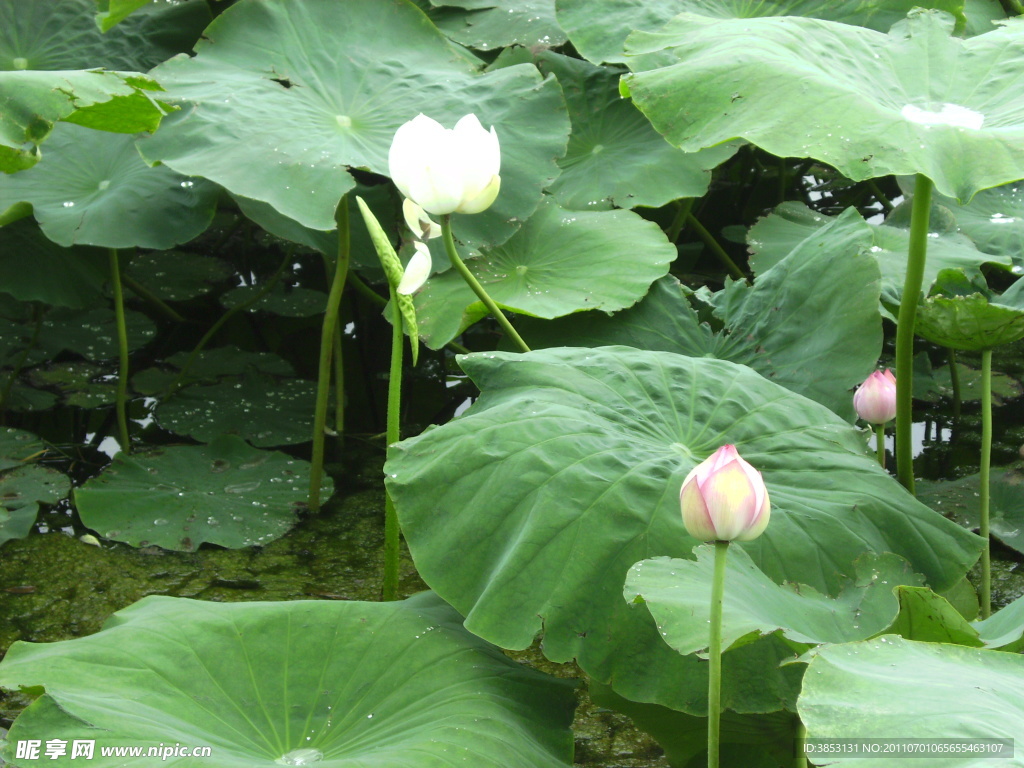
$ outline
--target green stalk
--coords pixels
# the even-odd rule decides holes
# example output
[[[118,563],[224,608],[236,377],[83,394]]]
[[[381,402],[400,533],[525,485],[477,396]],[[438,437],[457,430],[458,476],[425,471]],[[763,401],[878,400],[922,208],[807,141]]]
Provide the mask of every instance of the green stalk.
[[[715,541],[714,576],[713,574],[710,622],[708,710],[708,768],[719,768],[720,721],[721,709],[721,668],[722,614],[726,564],[729,541]]]
[[[886,212],[891,212],[894,208],[892,203],[874,179],[869,179],[867,182],[869,188],[875,196],[878,201],[882,204],[883,208]]]
[[[932,185],[931,179],[917,173],[913,198],[910,237],[906,275],[898,314],[896,348],[897,410],[896,423],[896,460],[898,481],[913,494],[915,489],[911,430],[912,424],[913,352],[916,312],[922,287],[926,256]]]
[[[334,370],[335,398],[335,423],[334,430],[337,435],[344,435],[344,363],[342,351],[342,329],[339,322],[335,327],[332,343],[332,361]]]
[[[120,267],[117,248],[109,248],[109,260],[114,297],[115,315],[118,336],[119,358],[118,384],[116,402],[116,410],[121,450],[127,454],[131,452],[131,448],[127,417],[127,389],[129,366],[129,353]]]
[[[958,370],[956,350],[952,348],[948,348],[948,360],[953,398],[953,419],[957,421],[960,417],[962,400],[960,379]]]
[[[451,228],[451,214],[441,216],[442,233],[448,256],[452,264],[476,295],[484,304],[506,333],[523,352],[531,351],[525,342],[512,326],[503,313],[487,293],[483,287],[465,265],[458,253],[455,246]]]
[[[169,398],[177,391],[197,357],[209,341],[228,320],[257,303],[275,286],[285,270],[291,258],[292,254],[290,250],[285,256],[277,270],[260,290],[244,302],[234,306],[222,315],[207,331],[193,349],[176,377],[163,396],[164,401]]]
[[[122,279],[124,286],[146,301],[153,305],[155,309],[168,318],[175,322],[181,323],[185,322],[185,318],[164,302],[157,296],[144,286],[133,279],[129,275],[123,274]]]
[[[675,243],[679,236],[685,228],[688,217],[693,207],[694,202],[694,198],[684,198],[686,199],[676,201],[676,213],[666,232],[666,237],[670,242]]]
[[[724,249],[711,234],[692,213],[687,213],[687,222],[726,268],[733,278],[740,280],[747,280],[746,276],[742,271],[735,263]]]
[[[393,318],[392,344],[388,396],[386,437],[387,451],[400,440],[400,422],[401,388],[403,365],[403,321],[394,286],[389,286]],[[386,492],[385,513],[384,575],[382,593],[382,600],[389,601],[397,599],[399,560],[399,525],[395,508],[390,493]]]
[[[980,535],[986,541],[982,556],[981,616],[984,620],[991,615],[991,571],[989,522],[991,449],[992,445],[992,418],[991,373],[992,349],[982,350],[982,433],[980,467]]]
[[[310,474],[309,509],[316,512],[321,508],[320,489],[323,472],[324,448],[334,339],[341,299],[349,266],[349,220],[347,196],[343,196],[338,205],[335,216],[338,234],[338,253],[323,322],[321,336],[316,405],[314,419],[313,443]]]
[[[796,737],[799,747],[796,753],[793,764],[794,768],[807,768],[807,759],[804,747],[807,737],[806,725],[797,717],[797,728]]]
[[[876,451],[877,459],[882,468],[885,469],[886,465],[885,456],[885,424],[876,424],[874,425],[876,437]]]

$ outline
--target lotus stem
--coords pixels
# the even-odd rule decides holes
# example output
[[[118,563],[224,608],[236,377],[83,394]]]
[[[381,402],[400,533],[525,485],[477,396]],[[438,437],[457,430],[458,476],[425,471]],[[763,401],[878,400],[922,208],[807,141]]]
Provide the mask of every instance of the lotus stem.
[[[178,374],[163,396],[164,400],[170,398],[181,385],[195,360],[209,341],[229,319],[259,302],[277,283],[291,259],[292,252],[290,249],[283,259],[277,270],[261,289],[247,300],[234,306],[222,315],[208,330],[192,350]]]
[[[676,201],[676,213],[666,232],[666,237],[670,242],[675,243],[679,236],[685,228],[688,217],[692,209],[694,202],[694,198],[684,198],[686,199]]]
[[[337,435],[344,435],[344,363],[342,349],[342,329],[339,322],[335,326],[332,343],[332,361],[334,372],[333,376],[335,396],[335,423],[334,430]]]
[[[185,318],[164,302],[157,296],[144,286],[133,279],[128,274],[123,274],[122,279],[123,285],[144,300],[153,305],[155,309],[169,319],[175,322],[181,323],[185,322]]]
[[[115,316],[117,329],[119,357],[118,385],[115,405],[121,449],[126,454],[131,452],[127,415],[127,387],[129,368],[129,354],[122,283],[118,251],[114,248],[109,248],[109,260],[114,299]]]
[[[948,361],[953,400],[953,417],[954,421],[959,420],[961,411],[962,397],[960,380],[957,362],[956,350],[952,348],[948,348]]]
[[[884,424],[875,424],[876,446],[876,453],[878,461],[882,468],[886,469],[885,450],[885,428]]]
[[[445,214],[441,219],[442,233],[447,253],[452,264],[476,295],[484,304],[506,333],[523,353],[531,351],[529,347],[513,327],[504,314],[475,277],[468,269],[460,257],[455,246],[451,228],[451,214]]]
[[[346,194],[341,199],[336,210],[335,219],[337,224],[338,240],[337,258],[322,326],[316,402],[310,475],[309,500],[309,510],[318,511],[321,505],[320,488],[323,472],[325,433],[328,405],[334,340],[341,298],[344,288],[349,266],[350,247],[348,203]]]
[[[912,426],[913,351],[916,311],[922,288],[926,257],[932,186],[931,179],[921,174],[917,174],[913,199],[911,224],[906,275],[898,314],[896,348],[897,411],[896,420],[896,456],[897,476],[901,484],[913,494],[915,489],[911,430]]]
[[[718,768],[719,763],[720,722],[721,710],[721,689],[722,617],[726,564],[729,541],[715,541],[714,572],[713,576],[710,618],[708,706],[708,768]]]
[[[990,476],[992,437],[992,417],[991,372],[992,350],[988,349],[982,351],[982,427],[980,469],[980,534],[986,543],[982,555],[981,615],[983,620],[991,615],[991,569],[989,516],[990,508]]]
[[[877,182],[873,179],[869,179],[867,182],[868,187],[874,195],[876,199],[882,206],[886,212],[891,212],[894,208],[894,206],[889,198],[883,192]]]
[[[687,223],[696,231],[698,235],[708,247],[715,254],[722,264],[735,279],[742,280],[746,280],[747,278],[743,271],[739,268],[720,244],[691,212],[687,214]]]
[[[807,732],[805,724],[797,717],[796,739],[797,747],[793,763],[793,768],[807,768],[806,746]]]
[[[390,453],[391,446],[400,440],[400,432],[401,387],[403,367],[403,351],[404,333],[402,316],[395,287],[389,285],[392,311],[392,341],[388,396],[386,436],[387,452]],[[384,575],[382,593],[382,600],[387,601],[396,600],[398,587],[400,530],[396,512],[390,493],[386,491],[385,512]]]

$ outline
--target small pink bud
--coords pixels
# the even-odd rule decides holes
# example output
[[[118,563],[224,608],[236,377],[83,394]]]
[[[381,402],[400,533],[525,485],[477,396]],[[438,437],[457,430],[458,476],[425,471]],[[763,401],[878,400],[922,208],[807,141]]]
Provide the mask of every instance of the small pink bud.
[[[701,541],[753,540],[762,533],[769,522],[770,506],[767,490],[760,473],[740,457],[734,445],[724,445],[689,473],[683,483],[680,494],[683,523],[690,535]]]
[[[872,424],[883,424],[894,418],[897,412],[896,395],[896,381],[891,371],[887,368],[884,373],[876,370],[871,374],[857,390],[853,400],[855,409],[860,418]]]

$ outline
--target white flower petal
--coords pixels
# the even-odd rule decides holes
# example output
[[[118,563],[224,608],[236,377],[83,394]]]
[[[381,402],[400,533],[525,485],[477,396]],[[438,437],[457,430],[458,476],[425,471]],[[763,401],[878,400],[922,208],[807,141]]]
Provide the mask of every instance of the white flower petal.
[[[423,242],[416,242],[414,254],[406,267],[401,281],[396,289],[398,294],[411,294],[421,288],[430,275],[432,267],[432,259],[428,248]]]

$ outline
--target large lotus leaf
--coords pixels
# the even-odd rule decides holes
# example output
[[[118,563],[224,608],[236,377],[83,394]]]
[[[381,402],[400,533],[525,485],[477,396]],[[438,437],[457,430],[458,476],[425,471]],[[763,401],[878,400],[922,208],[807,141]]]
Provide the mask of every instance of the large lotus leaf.
[[[458,43],[486,51],[513,45],[554,47],[566,43],[566,36],[557,23],[555,17],[555,0],[446,0],[442,2],[431,0],[431,4],[438,8],[429,14],[432,20],[442,32]]]
[[[25,462],[43,451],[44,447],[42,442],[37,436],[30,432],[9,427],[0,427],[0,471],[20,466]]]
[[[22,301],[40,301],[48,304],[78,309],[93,307],[103,302],[103,286],[110,276],[108,253],[89,247],[61,248],[43,235],[37,226],[26,220],[0,227],[0,290]]]
[[[502,768],[569,768],[572,758],[573,685],[519,665],[463,629],[460,616],[429,592],[402,601],[382,603],[323,601],[220,603],[152,596],[116,613],[96,635],[50,644],[15,643],[0,668],[0,686],[43,688],[46,692],[17,719],[2,755],[14,765],[27,765],[14,757],[16,740],[53,737],[95,739],[95,755],[89,763],[110,768],[126,763],[123,757],[101,757],[103,747],[179,743],[211,746],[212,758],[167,758],[161,764],[180,767],[213,764],[227,768],[271,768],[282,765],[316,765],[326,768],[373,765]],[[70,767],[81,763],[66,756],[48,763]]]
[[[611,316],[589,313],[557,320],[549,325],[522,322],[522,334],[535,346],[593,346],[623,344],[644,349],[669,351],[696,357],[716,357],[747,365],[775,382],[823,404],[852,422],[854,415],[849,391],[875,363],[881,351],[881,321],[878,310],[878,270],[870,256],[861,252],[868,235],[854,228],[841,229],[837,222],[835,236],[827,235],[827,247],[812,239],[794,249],[790,255],[758,276],[751,288],[737,281],[715,296],[716,313],[726,327],[717,334],[699,320],[672,277],[659,281],[638,305]],[[809,326],[818,330],[808,335]]]
[[[888,35],[856,26],[794,17],[711,21],[696,14],[681,14],[657,34],[635,33],[631,40],[633,74],[623,78],[635,102],[670,143],[692,151],[741,137],[781,157],[810,157],[827,162],[855,181],[884,175],[921,173],[932,179],[938,191],[966,202],[979,190],[1024,177],[1024,101],[1016,98],[1016,85],[1024,75],[1024,27],[1012,24],[967,40],[951,37],[953,18],[938,11],[912,11],[906,24],[897,25]]]
[[[221,436],[204,446],[173,446],[133,455],[118,453],[107,468],[75,490],[74,501],[83,523],[104,537],[137,546],[156,545],[170,550],[193,551],[205,542],[233,548],[264,544],[283,535],[296,523],[296,511],[304,509],[308,488],[309,464],[281,453],[256,450],[236,436]],[[324,499],[330,496],[334,487],[327,477],[320,492]]]
[[[977,629],[982,639],[988,646],[1000,648],[1009,651],[1019,651],[1024,644],[1024,597],[1020,597],[984,620],[975,622],[973,626]]]
[[[322,314],[327,304],[328,296],[324,292],[300,287],[283,286],[279,283],[271,291],[265,294],[254,304],[247,309],[251,312],[263,311],[286,317],[310,317]],[[252,300],[255,295],[263,290],[264,286],[259,285],[237,287],[223,294],[220,299],[223,306],[231,308]]]
[[[193,360],[180,384],[184,386],[196,383],[213,383],[224,377],[255,373],[261,373],[276,376],[294,376],[294,370],[290,363],[275,354],[247,351],[229,345],[222,347],[202,350]],[[135,390],[144,394],[161,395],[176,381],[182,367],[186,365],[191,353],[179,352],[165,360],[173,369],[148,368],[134,375],[131,383]]]
[[[40,351],[50,358],[62,351],[72,351],[94,361],[112,359],[118,357],[118,345],[115,315],[111,309],[101,308],[81,311],[59,308],[47,313],[42,322],[39,336],[37,341]],[[156,334],[155,324],[146,315],[126,309],[127,342],[131,351],[149,342]]]
[[[1011,343],[1024,337],[1024,310],[992,303],[980,293],[967,296],[934,296],[927,298],[918,306],[915,333],[931,342],[954,349],[969,350],[984,350]]]
[[[203,231],[213,218],[218,188],[204,179],[189,179],[164,166],[149,167],[138,155],[133,136],[94,131],[78,126],[63,123],[55,127],[49,140],[47,160],[28,171],[0,178],[0,210],[20,202],[30,203],[41,228],[48,238],[62,245],[83,244],[119,248],[135,246],[162,249],[190,240]]]
[[[24,537],[29,533],[38,513],[39,503],[53,504],[67,496],[71,488],[71,482],[67,476],[56,470],[36,465],[26,465],[0,473],[0,544],[11,539]]]
[[[627,569],[640,560],[659,555],[687,557],[695,542],[684,533],[677,496],[685,474],[720,446],[731,442],[764,476],[773,504],[772,524],[760,539],[742,545],[760,569],[775,581],[788,580],[835,593],[864,550],[901,554],[938,589],[953,584],[977,557],[983,542],[913,499],[867,454],[861,433],[822,406],[770,382],[748,368],[724,361],[613,347],[593,349],[561,348],[523,354],[491,353],[461,356],[460,363],[483,393],[465,416],[395,445],[384,472],[408,543],[423,578],[467,617],[468,629],[506,648],[526,648],[542,630],[544,653],[557,662],[575,657],[583,669],[628,697],[686,709],[679,683],[684,657],[668,652],[650,619],[630,610],[621,595]]]
[[[1024,553],[1024,478],[1019,471],[1009,469],[993,471],[990,478],[990,531],[992,536],[1019,552]],[[977,529],[980,524],[980,474],[973,474],[956,480],[923,482],[918,494],[922,502],[971,529]]]
[[[759,273],[771,267],[803,243],[805,248],[812,248],[812,242],[822,249],[828,249],[847,238],[867,238],[864,243],[878,263],[882,277],[883,295],[897,300],[902,291],[906,269],[906,255],[909,242],[909,230],[891,226],[868,224],[855,209],[849,208],[836,218],[817,213],[799,203],[788,202],[777,207],[773,213],[757,222],[748,232],[747,241],[752,253],[751,266]],[[980,276],[982,263],[1010,264],[1010,256],[997,257],[980,251],[964,235],[930,233],[922,290],[927,293],[944,269],[960,269],[970,276]]]
[[[897,592],[900,604],[899,615],[889,628],[885,630],[885,634],[897,634],[909,640],[929,642],[943,642],[975,647],[984,645],[977,630],[959,613],[949,601],[926,587],[898,587]]]
[[[937,8],[957,15],[959,21],[963,19],[964,0],[833,0],[825,4],[817,0],[656,0],[556,0],[557,19],[580,54],[594,63],[628,61],[623,49],[628,35],[635,30],[653,32],[660,29],[676,15],[685,11],[722,19],[743,19],[770,16],[809,16],[886,31],[915,7]]]
[[[134,257],[129,264],[127,273],[160,299],[170,301],[183,301],[207,294],[217,285],[232,275],[233,269],[227,262],[214,257],[178,251],[156,251]]]
[[[615,207],[632,208],[640,206],[659,207],[678,198],[701,197],[708,191],[712,170],[735,153],[737,145],[726,145],[695,153],[684,153],[666,142],[635,107],[617,93],[619,72],[546,51],[538,56],[537,63],[542,72],[555,73],[562,87],[572,124],[572,130],[566,154],[558,163],[563,172],[548,189],[565,208],[584,210]]]
[[[920,583],[920,577],[908,569],[906,561],[892,555],[863,558],[856,563],[856,578],[834,599],[804,585],[778,585],[760,571],[743,549],[730,546],[726,561],[726,586],[722,608],[722,647],[726,650],[752,633],[765,635],[778,631],[794,642],[816,644],[845,642],[865,639],[889,627],[899,612],[900,604],[893,591],[897,585]],[[708,649],[711,597],[715,555],[713,545],[705,544],[695,549],[696,561],[661,557],[644,560],[631,567],[627,575],[623,595],[628,602],[643,604],[651,612],[665,641],[681,654],[689,654]]]
[[[202,0],[168,3],[156,2],[106,34],[96,25],[96,0],[0,0],[0,70],[72,70],[97,68],[145,71],[174,54],[189,51],[210,19],[209,7]]]
[[[916,743],[926,740],[967,739],[1011,739],[1019,744],[1024,735],[1024,658],[1016,654],[935,643],[912,642],[896,636],[885,636],[873,640],[822,647],[810,663],[799,702],[799,712],[811,739],[909,739]],[[888,766],[919,766],[926,763],[930,768],[973,768],[987,764],[1021,765],[1020,760],[982,759],[970,752],[899,756],[890,753],[881,761],[878,754],[844,755],[841,764],[853,768],[872,768],[881,762]]]
[[[567,211],[550,200],[544,203],[512,239],[500,246],[484,250],[482,255],[466,264],[498,305],[514,312],[549,319],[588,309],[612,311],[633,305],[645,294],[652,282],[664,275],[677,253],[658,226],[629,211]],[[488,312],[462,278],[454,269],[434,276],[416,296],[416,310],[421,337],[432,349],[440,348]]]
[[[135,11],[148,4],[150,0],[95,0],[97,7],[96,20],[102,32],[106,32]]]
[[[157,101],[144,91],[161,91],[158,84],[149,78],[135,73],[91,71],[25,72],[0,72],[0,172],[11,173],[30,168],[39,161],[41,154],[39,146],[50,134],[56,121],[65,120],[91,128],[122,133],[132,133],[155,130],[170,107]],[[47,3],[33,3],[43,7]]]
[[[475,112],[485,126],[494,126],[501,143],[501,193],[488,212],[460,219],[459,236],[477,241],[502,242],[539,204],[542,190],[558,173],[554,161],[563,154],[570,127],[557,83],[543,80],[534,67],[523,65],[477,74],[479,63],[447,40],[409,0],[297,0],[284,4],[263,1],[239,3],[224,12],[209,27],[193,58],[177,57],[153,71],[175,100],[193,103],[140,146],[146,158],[163,161],[182,173],[205,176],[241,196],[268,203],[281,213],[312,229],[334,230],[334,212],[342,194],[355,186],[343,165],[388,174],[387,155],[395,129],[422,112],[450,127],[467,112]]]
[[[180,390],[157,406],[156,419],[162,427],[174,433],[187,435],[199,441],[208,441],[220,434],[237,435],[260,447],[287,445],[306,442],[312,439],[316,389],[312,382],[296,379],[277,379],[256,374],[248,374],[236,381],[229,380],[208,386],[190,386]]]

